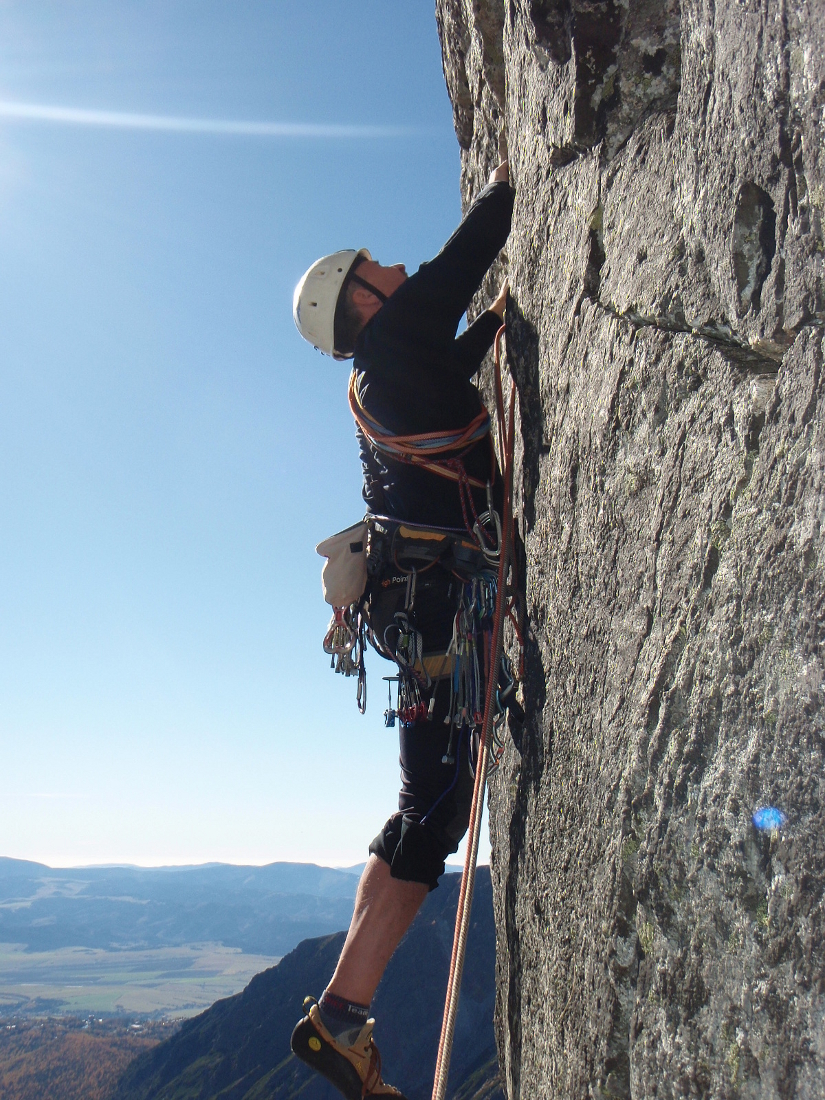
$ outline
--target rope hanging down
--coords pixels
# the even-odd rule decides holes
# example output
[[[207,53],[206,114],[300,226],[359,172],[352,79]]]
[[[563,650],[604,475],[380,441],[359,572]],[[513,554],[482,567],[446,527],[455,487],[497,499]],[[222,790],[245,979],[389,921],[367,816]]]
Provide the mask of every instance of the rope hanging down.
[[[502,657],[504,621],[507,616],[506,593],[512,553],[513,531],[512,497],[515,393],[511,393],[505,428],[505,415],[500,361],[502,337],[506,329],[503,325],[497,333],[495,343],[496,393],[499,439],[503,461],[504,491],[503,528],[497,587],[498,594],[493,629],[493,650],[487,671],[485,706],[477,759],[475,781],[469,826],[469,837],[458,904],[454,939],[442,1028],[438,1051],[432,1100],[444,1100],[447,1085],[473,896],[483,806],[490,756],[489,750],[496,700],[497,673]]]

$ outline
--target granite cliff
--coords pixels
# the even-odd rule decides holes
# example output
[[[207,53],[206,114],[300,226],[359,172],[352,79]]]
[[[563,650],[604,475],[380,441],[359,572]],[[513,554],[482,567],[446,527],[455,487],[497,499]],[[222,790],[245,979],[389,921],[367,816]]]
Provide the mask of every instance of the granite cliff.
[[[496,163],[499,130],[507,129],[516,202],[513,232],[478,307],[508,269],[512,291],[508,353],[518,398],[518,513],[526,557],[526,727],[512,740],[491,792],[497,938],[497,1038],[508,1097],[820,1097],[825,1095],[823,717],[823,596],[825,516],[823,210],[825,195],[825,12],[812,0],[436,0],[437,17],[462,164],[462,197],[468,203]],[[761,833],[751,814],[769,804],[788,817],[782,830]]]

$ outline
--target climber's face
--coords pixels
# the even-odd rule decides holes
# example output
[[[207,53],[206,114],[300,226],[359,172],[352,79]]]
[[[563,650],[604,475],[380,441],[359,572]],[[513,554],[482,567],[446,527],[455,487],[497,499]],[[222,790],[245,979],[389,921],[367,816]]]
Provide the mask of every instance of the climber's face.
[[[403,263],[386,267],[373,260],[364,260],[357,267],[358,282],[353,282],[352,300],[365,324],[381,309],[383,301],[368,288],[372,287],[388,298],[406,281],[407,275]],[[360,280],[370,285],[364,287]]]
[[[366,260],[358,265],[357,271],[359,276],[389,297],[408,277],[403,263],[389,266],[384,266],[374,260]]]

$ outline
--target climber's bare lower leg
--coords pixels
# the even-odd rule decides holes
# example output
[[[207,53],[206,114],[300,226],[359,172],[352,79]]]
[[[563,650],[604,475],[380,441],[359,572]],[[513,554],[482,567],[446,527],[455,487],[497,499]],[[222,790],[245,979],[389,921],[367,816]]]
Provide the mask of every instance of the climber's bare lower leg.
[[[428,885],[392,878],[388,864],[373,854],[367,863],[359,884],[353,916],[343,950],[328,989],[332,993],[354,1003],[369,1005],[388,962],[428,893]]]

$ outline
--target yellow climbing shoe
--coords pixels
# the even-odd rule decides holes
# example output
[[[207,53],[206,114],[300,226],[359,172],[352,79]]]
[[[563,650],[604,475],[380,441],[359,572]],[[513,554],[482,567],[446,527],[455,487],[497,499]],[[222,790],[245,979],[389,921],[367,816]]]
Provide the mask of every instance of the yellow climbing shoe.
[[[368,1020],[351,1045],[345,1046],[334,1038],[323,1025],[317,1004],[309,998],[304,1004],[308,1014],[300,1020],[293,1031],[290,1044],[295,1055],[326,1078],[349,1100],[364,1100],[368,1097],[391,1097],[397,1100],[406,1100],[402,1093],[382,1081],[380,1055],[372,1037],[375,1020]]]

